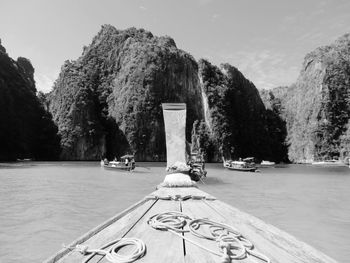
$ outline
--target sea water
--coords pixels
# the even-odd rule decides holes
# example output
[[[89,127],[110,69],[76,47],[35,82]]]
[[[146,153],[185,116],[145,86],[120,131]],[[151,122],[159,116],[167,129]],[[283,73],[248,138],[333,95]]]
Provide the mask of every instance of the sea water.
[[[101,169],[98,162],[24,162],[22,163],[0,164],[0,262],[8,263],[21,262],[40,262],[62,248],[62,244],[67,244],[91,229],[144,197],[155,190],[155,186],[162,182],[165,172],[165,163],[138,163],[139,167],[132,173]],[[281,165],[274,168],[261,168],[259,173],[251,173],[237,172],[223,169],[221,164],[207,164],[208,174],[204,181],[198,183],[199,188],[215,196],[222,201],[251,214],[287,232],[341,262],[350,262],[350,169],[346,167],[316,167],[305,165]]]

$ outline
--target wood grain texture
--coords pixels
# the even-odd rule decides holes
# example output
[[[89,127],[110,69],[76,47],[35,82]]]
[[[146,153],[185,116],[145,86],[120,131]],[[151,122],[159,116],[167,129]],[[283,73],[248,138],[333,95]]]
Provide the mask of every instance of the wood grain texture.
[[[253,243],[258,250],[270,258],[272,262],[279,263],[333,263],[338,262],[303,242],[298,240],[293,236],[253,216],[243,212],[223,202],[217,200],[215,201],[202,201],[215,210],[225,219],[227,224],[231,225],[236,228],[247,238]]]
[[[183,242],[181,238],[167,231],[163,231],[154,229],[149,225],[147,223],[148,219],[152,216],[156,214],[165,212],[170,211],[180,211],[180,203],[176,201],[172,201],[158,200],[157,202],[142,218],[131,230],[125,237],[129,237],[138,238],[142,240],[146,245],[147,252],[145,256],[135,262],[142,263],[149,263],[160,262],[165,263],[169,262],[180,263],[184,263],[184,257]],[[100,263],[107,263],[108,261],[104,258]]]
[[[99,248],[103,245],[111,241],[116,238],[123,237],[130,229],[152,206],[156,201],[152,200],[142,200],[139,202],[132,206],[108,220],[94,229],[90,231],[70,244],[69,246],[74,247],[78,244],[87,245],[89,248],[94,249]],[[78,252],[67,249],[63,249],[55,255],[46,261],[43,262],[47,263],[64,262],[64,263],[77,262],[81,262],[84,258],[84,256]]]
[[[171,211],[181,211],[193,218],[207,218],[213,221],[227,224],[235,228],[255,246],[254,251],[260,252],[269,257],[272,263],[337,263],[333,259],[283,231],[233,207],[218,200],[210,200],[213,196],[193,187],[185,188],[161,188],[154,192],[138,203],[113,217],[75,241],[70,245],[83,244],[93,249],[97,248],[117,238],[128,237],[140,238],[146,245],[147,251],[145,256],[137,261],[141,263],[158,262],[178,262],[182,263],[217,262],[222,262],[222,258],[200,248],[168,231],[155,230],[147,224],[148,219],[155,214]],[[81,262],[85,257],[78,253],[63,249],[44,263],[65,262],[63,263]],[[184,236],[214,251],[220,251],[216,242],[197,237],[185,232]],[[155,197],[177,196],[201,196],[209,199],[195,200],[191,199],[183,201],[165,200],[158,199]],[[265,262],[252,256],[236,262],[249,263]],[[96,256],[88,263],[107,263],[106,259],[101,256]],[[126,253],[132,248],[125,248],[120,251]]]
[[[209,219],[217,222],[224,223],[227,221],[219,215],[216,211],[212,209],[206,204],[201,200],[187,200],[182,202],[182,210],[184,214],[189,215],[192,219],[204,218]],[[208,252],[189,242],[185,241],[186,252],[185,261],[187,263],[201,262],[212,263],[216,262],[218,263],[222,262],[222,258],[209,252]],[[221,253],[219,248],[217,242],[197,237],[190,233],[185,233],[186,237],[208,248],[217,253]],[[246,259],[238,260],[237,262],[247,263],[254,262],[248,258]],[[205,231],[205,229],[199,231]]]

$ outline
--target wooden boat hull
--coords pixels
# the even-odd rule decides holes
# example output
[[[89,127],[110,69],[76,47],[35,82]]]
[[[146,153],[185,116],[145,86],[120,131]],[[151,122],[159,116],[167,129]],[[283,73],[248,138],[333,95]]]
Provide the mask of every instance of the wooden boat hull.
[[[108,170],[123,171],[130,171],[134,169],[134,168],[130,166],[131,167],[121,166],[114,166],[104,165],[104,167],[103,165],[104,169]]]
[[[261,165],[261,164],[256,167],[260,168],[276,168],[276,165]]]
[[[263,161],[260,163],[260,167],[272,167],[276,165],[276,163],[274,162],[267,161]]]
[[[299,262],[320,263],[335,263],[336,261],[290,235],[258,219],[216,199],[210,195],[196,188],[161,188],[134,205],[120,213],[84,235],[73,242],[70,247],[78,245],[86,245],[91,249],[98,248],[116,238],[133,237],[141,239],[147,246],[146,255],[141,259],[134,262],[147,262],[223,262],[221,258],[179,237],[168,231],[162,231],[156,230],[149,226],[147,222],[150,217],[156,214],[167,211],[178,211],[197,218],[201,217],[227,224],[235,228],[254,244],[254,249],[265,255],[274,263],[295,263]],[[89,257],[68,248],[64,248],[44,263],[66,262],[64,263],[82,262]],[[184,232],[185,237],[213,250],[218,250],[216,242],[196,237]],[[107,259],[100,255],[95,255],[88,263],[94,262],[107,263]],[[265,262],[248,255],[246,258],[238,261],[243,263],[258,262]]]
[[[348,166],[345,163],[341,162],[335,162],[325,161],[321,161],[319,162],[312,162],[311,164],[314,166],[330,167],[337,167],[340,166],[338,167]]]
[[[237,167],[223,166],[226,168],[230,170],[240,171],[245,172],[254,172],[258,169],[256,167],[242,168]]]

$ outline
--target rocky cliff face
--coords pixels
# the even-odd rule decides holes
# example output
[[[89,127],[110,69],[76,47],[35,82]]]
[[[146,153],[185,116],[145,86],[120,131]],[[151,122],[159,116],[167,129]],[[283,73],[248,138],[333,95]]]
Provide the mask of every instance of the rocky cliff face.
[[[198,63],[187,53],[177,48],[174,40],[169,37],[157,37],[144,30],[132,28],[125,30],[118,30],[109,25],[104,25],[88,47],[84,47],[81,57],[74,61],[66,61],[52,91],[48,96],[48,106],[58,126],[63,150],[60,158],[83,160],[119,156],[129,152],[136,154],[137,160],[150,161],[166,159],[165,138],[161,103],[170,102],[183,102],[187,104],[186,140],[192,143],[193,149],[200,147],[204,149],[208,160],[220,161],[223,153],[229,157],[241,157],[254,156],[261,159],[282,160],[286,155],[273,149],[280,141],[270,136],[268,114],[254,85],[235,68],[225,63],[220,69],[203,60]]]
[[[0,122],[1,126],[0,133],[0,161],[11,161],[20,158],[33,158],[37,160],[50,160],[58,158],[59,150],[59,139],[57,136],[57,128],[52,121],[51,115],[44,109],[36,95],[35,83],[33,77],[34,69],[29,60],[25,58],[18,58],[16,62],[8,56],[5,49],[0,43]]]
[[[161,107],[161,103],[168,102],[186,102],[188,108],[187,139],[190,140],[192,124],[194,120],[203,118],[203,110],[198,81],[197,64],[191,56],[177,48],[174,41],[168,37],[155,37],[149,32],[132,28],[122,31],[118,30],[111,26],[105,24],[89,46],[84,48],[82,56],[77,61],[67,61],[64,66],[51,94],[49,94],[49,107],[59,128],[59,133],[62,138],[62,158],[83,160],[100,158],[105,155],[111,157],[115,155],[119,156],[127,152],[135,153],[138,160],[165,160],[165,146],[164,127]]]
[[[228,64],[224,64],[219,68],[210,64],[208,61],[200,60],[199,67],[200,79],[208,101],[208,119],[205,123],[196,123],[195,131],[199,137],[201,147],[206,149],[209,159],[220,160],[222,154],[227,158],[233,158],[253,156],[260,160],[265,159],[277,161],[286,161],[286,147],[282,146],[285,138],[285,133],[280,133],[271,125],[273,120],[277,120],[278,116],[266,109],[254,84],[245,78],[241,72],[236,68]]]
[[[313,160],[341,157],[345,152],[349,152],[348,133],[350,110],[350,35],[348,34],[343,36],[329,46],[321,47],[306,55],[300,75],[296,83],[287,89],[277,89],[272,92],[281,100],[282,105],[280,113],[282,117],[286,121],[288,133],[289,155],[290,159],[296,162],[309,162]]]

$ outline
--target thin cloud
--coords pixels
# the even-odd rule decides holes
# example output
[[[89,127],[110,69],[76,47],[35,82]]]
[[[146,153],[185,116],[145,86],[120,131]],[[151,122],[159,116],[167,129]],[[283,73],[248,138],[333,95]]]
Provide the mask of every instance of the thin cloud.
[[[316,31],[312,32],[308,32],[301,35],[296,38],[296,41],[299,42],[311,41],[314,42],[320,40],[324,35],[324,33],[320,31]]]
[[[201,5],[206,5],[214,1],[212,0],[197,0],[197,2]]]
[[[284,22],[288,24],[293,24],[297,22],[299,19],[300,21],[300,17],[304,15],[300,12],[294,14],[288,15],[284,18]]]
[[[222,16],[219,14],[215,14],[217,13],[211,15],[211,20],[214,21],[220,18]]]
[[[222,59],[226,61],[236,67],[244,74],[246,78],[250,79],[255,85],[258,89],[270,89],[278,86],[282,86],[289,85],[296,81],[299,73],[299,68],[295,66],[289,67],[287,61],[289,55],[275,52],[268,50],[263,50],[259,52],[255,51],[250,52],[248,51],[243,51],[235,53],[229,54],[221,54]]]
[[[56,74],[52,74],[51,76],[44,74],[39,73],[35,73],[34,76],[35,81],[37,90],[46,93],[51,91],[53,87],[54,81],[57,79],[58,73]]]

